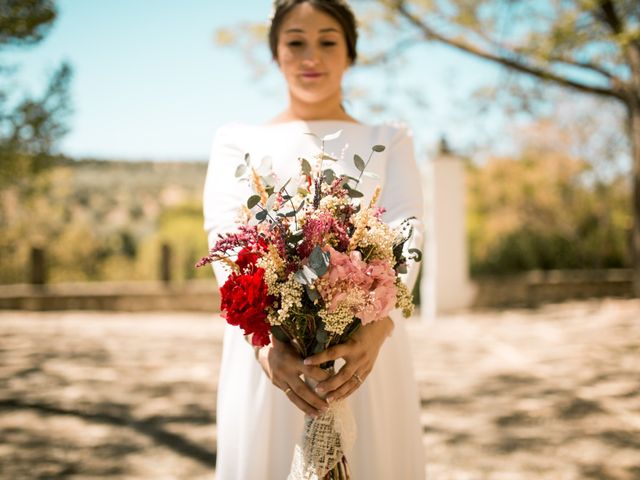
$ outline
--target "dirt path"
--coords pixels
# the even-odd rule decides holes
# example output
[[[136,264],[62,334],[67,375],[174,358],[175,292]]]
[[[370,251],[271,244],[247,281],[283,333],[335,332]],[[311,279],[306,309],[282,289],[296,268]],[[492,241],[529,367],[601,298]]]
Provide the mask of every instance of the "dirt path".
[[[640,300],[607,300],[552,305],[536,310],[511,310],[450,316],[430,324],[408,321],[422,398],[428,480],[507,480],[640,479]],[[5,312],[0,312],[0,479],[93,478],[213,479],[215,461],[215,390],[223,324],[216,316],[187,313],[136,314],[95,312]]]

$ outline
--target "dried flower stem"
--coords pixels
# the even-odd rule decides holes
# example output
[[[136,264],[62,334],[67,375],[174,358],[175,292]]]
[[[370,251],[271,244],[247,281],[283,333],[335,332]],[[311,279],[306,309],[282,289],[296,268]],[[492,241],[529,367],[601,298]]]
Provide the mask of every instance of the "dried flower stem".
[[[353,251],[357,246],[364,236],[366,228],[368,223],[369,211],[368,209],[363,209],[360,216],[353,235],[350,240],[347,252]]]
[[[369,205],[369,208],[373,208],[377,202],[379,198],[381,191],[381,187],[378,185],[375,190],[373,196]]]
[[[260,177],[256,172],[255,168],[252,168],[252,179],[254,186],[256,192],[260,195],[261,199],[261,204],[264,208],[267,205],[268,195]]]

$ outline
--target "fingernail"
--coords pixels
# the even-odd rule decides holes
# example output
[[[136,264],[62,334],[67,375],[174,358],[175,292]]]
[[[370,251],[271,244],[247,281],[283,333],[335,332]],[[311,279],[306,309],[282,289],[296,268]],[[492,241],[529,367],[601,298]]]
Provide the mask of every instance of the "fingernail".
[[[307,358],[307,359],[304,360],[304,364],[306,365],[310,365],[312,364],[311,360]]]
[[[316,387],[315,391],[320,394],[324,393],[325,390],[324,389],[320,387]]]
[[[334,401],[334,397],[328,397],[326,400],[329,404],[333,402]]]

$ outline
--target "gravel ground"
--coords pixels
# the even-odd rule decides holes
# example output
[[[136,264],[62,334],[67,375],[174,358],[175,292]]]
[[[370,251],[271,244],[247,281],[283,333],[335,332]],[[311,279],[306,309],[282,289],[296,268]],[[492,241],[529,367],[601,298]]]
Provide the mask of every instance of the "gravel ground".
[[[509,480],[640,479],[640,300],[600,300],[549,305],[535,310],[506,310],[446,316],[432,323],[408,321],[416,372],[421,391],[428,480]],[[35,312],[0,311],[0,479],[104,478],[209,479],[215,478],[215,396],[223,323],[216,315],[185,313]]]

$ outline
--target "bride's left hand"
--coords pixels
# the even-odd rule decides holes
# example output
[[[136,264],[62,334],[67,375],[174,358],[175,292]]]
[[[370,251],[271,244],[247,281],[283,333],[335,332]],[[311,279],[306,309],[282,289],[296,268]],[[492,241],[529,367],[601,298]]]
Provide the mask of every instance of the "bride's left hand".
[[[319,383],[316,388],[317,393],[324,396],[330,403],[345,398],[355,391],[367,377],[373,368],[380,349],[385,340],[391,333],[394,327],[391,317],[387,317],[360,327],[345,343],[333,346],[326,350],[305,359],[305,365],[320,365],[325,362],[341,358],[346,362],[339,371],[328,379]]]

